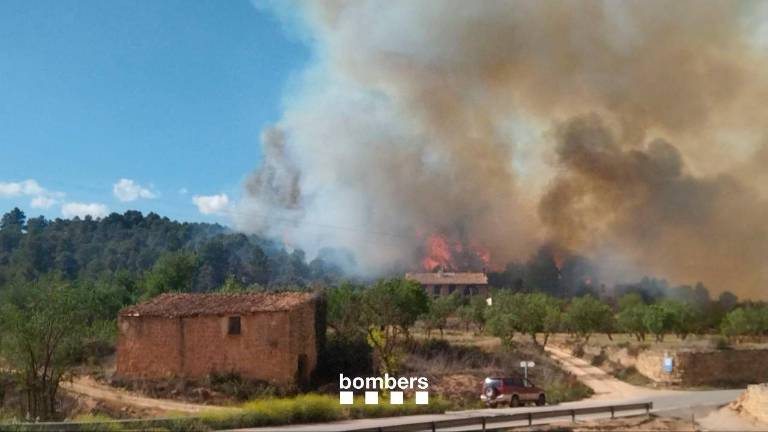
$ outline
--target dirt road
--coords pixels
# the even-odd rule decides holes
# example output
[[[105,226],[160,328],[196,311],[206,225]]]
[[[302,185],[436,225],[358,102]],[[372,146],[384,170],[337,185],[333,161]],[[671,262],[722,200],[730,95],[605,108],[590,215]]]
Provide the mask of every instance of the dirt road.
[[[582,359],[573,356],[569,353],[559,348],[548,345],[545,349],[551,357],[559,362],[562,368],[578,377],[578,379],[591,388],[595,393],[592,399],[623,399],[650,396],[655,394],[659,394],[660,390],[654,390],[632,385],[622,381],[614,377],[603,370],[590,364]]]
[[[654,402],[654,411],[674,417],[695,419],[700,429],[706,431],[766,431],[766,425],[739,414],[727,407],[718,407],[740,395],[743,390],[683,391],[650,389],[632,385],[619,380],[602,370],[556,347],[549,346],[545,348],[550,356],[558,361],[562,368],[572,373],[596,392],[591,400],[628,400],[645,399]]]
[[[88,397],[111,404],[119,406],[128,406],[145,410],[167,413],[178,413],[193,414],[213,410],[226,410],[234,408],[189,403],[163,399],[157,399],[143,396],[123,390],[101,384],[88,377],[78,377],[69,382],[64,382],[60,385],[64,390],[71,393]]]

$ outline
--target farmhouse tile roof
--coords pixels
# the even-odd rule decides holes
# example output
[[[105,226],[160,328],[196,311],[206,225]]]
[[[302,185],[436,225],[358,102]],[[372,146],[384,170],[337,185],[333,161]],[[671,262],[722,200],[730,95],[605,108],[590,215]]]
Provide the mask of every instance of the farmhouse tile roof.
[[[487,285],[488,281],[486,274],[482,273],[474,273],[464,272],[460,273],[448,272],[434,272],[432,273],[406,273],[406,279],[416,281],[423,285]]]
[[[286,311],[312,300],[314,294],[294,292],[268,293],[260,292],[256,293],[212,293],[202,294],[180,293],[166,293],[144,302],[120,310],[120,316],[144,316],[176,318],[203,315],[213,315],[246,314],[260,312],[267,312]]]

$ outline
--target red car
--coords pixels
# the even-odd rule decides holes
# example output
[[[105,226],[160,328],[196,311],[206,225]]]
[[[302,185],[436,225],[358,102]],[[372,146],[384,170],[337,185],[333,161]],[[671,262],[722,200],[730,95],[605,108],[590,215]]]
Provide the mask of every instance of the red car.
[[[546,404],[546,399],[545,392],[526,379],[518,377],[489,377],[485,379],[481,396],[481,400],[489,407],[494,408],[500,405],[508,405],[512,407],[520,406],[525,403],[533,402],[537,405],[541,406]]]

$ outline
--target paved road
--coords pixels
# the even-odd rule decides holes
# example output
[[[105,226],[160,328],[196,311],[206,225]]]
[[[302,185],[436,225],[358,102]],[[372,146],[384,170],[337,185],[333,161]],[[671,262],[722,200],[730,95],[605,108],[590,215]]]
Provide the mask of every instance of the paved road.
[[[560,404],[555,407],[536,407],[485,409],[451,412],[443,414],[398,417],[394,418],[352,420],[322,424],[295,425],[283,427],[242,429],[242,431],[347,431],[363,428],[371,428],[404,424],[457,419],[471,417],[478,417],[550,410],[554,408],[558,409],[587,407],[650,401],[654,403],[654,412],[690,409],[707,406],[717,406],[725,404],[736,398],[742,390],[718,390],[712,391],[678,392],[661,392],[651,397],[612,400],[596,399]],[[581,420],[604,418],[610,417],[609,413],[586,416],[578,416]],[[497,426],[523,426],[524,422],[512,422]],[[635,415],[642,412],[634,412],[628,411],[621,415]],[[450,430],[472,430],[472,428],[456,428]],[[553,422],[551,420],[543,420],[537,423]]]
[[[683,391],[657,390],[634,386],[616,379],[600,369],[557,348],[547,348],[548,353],[561,363],[562,367],[578,376],[584,383],[595,390],[595,396],[586,400],[561,404],[556,408],[580,408],[651,401],[654,405],[653,413],[674,412],[721,406],[737,398],[743,390]],[[457,419],[471,417],[478,417],[549,410],[556,407],[536,407],[484,409],[450,412],[443,414],[398,417],[394,418],[352,420],[322,424],[295,425],[283,427],[242,429],[244,431],[346,431],[364,428],[371,428],[404,424]],[[610,413],[578,417],[584,419],[608,418]],[[504,424],[503,426],[522,426],[521,422]],[[455,428],[451,431],[472,430],[471,428]],[[622,415],[633,415],[639,412],[626,412]],[[541,423],[552,422],[544,419]]]

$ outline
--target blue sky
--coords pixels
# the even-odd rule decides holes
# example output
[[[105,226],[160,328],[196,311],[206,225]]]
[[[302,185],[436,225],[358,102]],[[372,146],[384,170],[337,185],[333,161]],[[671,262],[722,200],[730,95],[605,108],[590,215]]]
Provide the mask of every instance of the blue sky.
[[[258,165],[260,129],[280,118],[281,94],[309,60],[308,47],[286,33],[277,17],[245,0],[146,1],[100,0],[6,0],[0,3],[0,172],[0,212],[18,206],[31,215],[57,217],[131,209],[150,211],[182,220],[216,220],[227,222],[218,212],[222,206],[237,199],[244,177]]]

